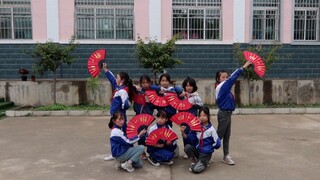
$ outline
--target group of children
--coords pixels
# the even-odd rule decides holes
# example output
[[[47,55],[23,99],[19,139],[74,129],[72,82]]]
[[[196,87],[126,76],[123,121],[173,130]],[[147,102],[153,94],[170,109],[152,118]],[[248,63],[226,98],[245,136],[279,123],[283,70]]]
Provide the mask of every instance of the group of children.
[[[252,63],[248,61],[242,67],[238,69],[229,77],[227,71],[219,71],[216,75],[216,101],[219,108],[218,117],[218,126],[217,133],[210,121],[210,115],[209,108],[203,106],[203,103],[197,91],[196,83],[194,79],[188,77],[183,81],[182,86],[170,86],[170,78],[169,74],[162,74],[159,79],[159,86],[155,85],[151,85],[151,81],[149,77],[145,75],[141,76],[140,81],[140,88],[133,86],[128,74],[124,72],[120,72],[115,77],[107,67],[106,63],[103,64],[103,69],[114,90],[113,98],[111,104],[110,113],[112,117],[109,123],[109,128],[111,129],[110,138],[112,157],[106,157],[105,161],[114,158],[118,161],[117,166],[129,172],[133,172],[135,168],[143,167],[141,157],[145,156],[152,165],[157,166],[161,164],[173,164],[172,159],[178,155],[179,150],[176,141],[172,142],[168,142],[164,141],[152,146],[148,145],[147,150],[148,158],[145,153],[145,139],[151,132],[159,128],[163,128],[172,129],[172,122],[170,118],[177,113],[176,109],[169,105],[165,107],[159,107],[154,105],[146,99],[146,103],[140,104],[133,102],[133,108],[136,114],[148,114],[153,115],[154,110],[157,109],[157,114],[156,123],[152,126],[139,132],[136,137],[129,139],[126,135],[126,126],[127,122],[126,111],[129,107],[134,93],[141,94],[145,94],[147,90],[153,90],[165,96],[167,92],[171,92],[175,93],[182,98],[187,98],[192,105],[192,109],[186,110],[199,118],[202,129],[200,132],[193,131],[185,125],[181,125],[180,129],[183,140],[185,155],[192,161],[189,170],[195,173],[200,173],[207,167],[211,159],[212,153],[221,146],[221,140],[223,140],[223,147],[224,157],[222,162],[233,166],[235,163],[229,154],[229,142],[231,131],[231,115],[235,108],[234,97],[230,90],[242,71]],[[139,146],[132,146],[138,141]]]

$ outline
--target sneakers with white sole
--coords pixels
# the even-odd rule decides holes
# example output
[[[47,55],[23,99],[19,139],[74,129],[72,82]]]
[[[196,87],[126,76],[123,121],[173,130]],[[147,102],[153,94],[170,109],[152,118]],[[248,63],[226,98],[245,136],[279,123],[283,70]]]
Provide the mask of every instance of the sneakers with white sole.
[[[153,165],[156,166],[160,166],[160,163],[153,159],[154,158],[148,157],[148,161]]]
[[[161,164],[170,165],[174,164],[172,160],[168,161],[164,161],[160,162]]]
[[[128,161],[125,162],[121,164],[121,168],[122,168],[128,172],[130,172],[130,173],[134,171],[135,170],[132,166],[132,165],[133,164]]]
[[[230,165],[235,165],[235,163],[232,159],[230,155],[228,155],[224,157],[222,161],[224,163]]]
[[[103,159],[106,161],[114,160],[115,158],[111,155],[107,156]]]
[[[188,159],[188,155],[186,154],[184,154],[183,158],[186,159]]]

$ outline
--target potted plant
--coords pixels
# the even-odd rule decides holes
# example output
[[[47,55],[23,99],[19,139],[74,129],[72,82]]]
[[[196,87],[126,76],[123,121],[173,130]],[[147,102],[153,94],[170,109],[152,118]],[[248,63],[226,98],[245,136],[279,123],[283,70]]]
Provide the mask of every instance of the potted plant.
[[[29,72],[29,71],[23,68],[20,68],[18,72],[20,75],[21,73],[21,80],[23,81],[27,81],[27,75]]]

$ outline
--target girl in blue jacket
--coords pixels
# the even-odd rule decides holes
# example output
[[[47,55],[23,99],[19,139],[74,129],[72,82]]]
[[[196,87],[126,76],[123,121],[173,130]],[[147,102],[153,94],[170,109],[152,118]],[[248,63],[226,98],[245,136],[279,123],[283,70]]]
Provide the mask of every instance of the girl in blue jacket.
[[[120,111],[116,111],[112,116],[109,123],[109,128],[112,129],[110,135],[110,140],[112,155],[121,164],[118,164],[117,169],[120,165],[120,167],[129,172],[133,172],[136,168],[141,168],[143,164],[141,159],[140,158],[141,155],[144,151],[144,147],[143,145],[139,145],[134,147],[133,144],[138,141],[141,136],[146,133],[146,129],[142,130],[137,136],[131,139],[128,139],[125,134],[123,129],[123,125],[125,124],[124,116],[122,112]]]
[[[189,170],[193,172],[194,173],[199,173],[203,171],[207,167],[210,160],[214,151],[214,149],[216,149],[220,148],[221,144],[220,138],[218,136],[215,130],[210,121],[210,115],[209,108],[205,107],[201,107],[199,111],[199,116],[198,116],[201,122],[202,130],[201,132],[188,131],[190,132],[188,133],[182,129],[185,127],[181,127],[182,134],[183,138],[184,138],[191,143],[187,144],[184,149],[185,152],[188,156],[193,162],[190,167]]]
[[[170,76],[168,73],[164,73],[163,75],[162,73],[159,79],[160,90],[159,93],[164,95],[165,97],[166,95],[166,93],[174,93],[178,94],[178,95],[182,93],[183,89],[181,87],[177,86],[170,86],[171,80],[170,81]],[[157,107],[158,111],[162,109],[163,110],[165,110],[168,116],[168,119],[167,124],[169,124],[171,128],[172,126],[172,121],[170,120],[173,115],[176,114],[177,110],[170,105],[169,105],[165,107]]]
[[[140,89],[135,92],[141,95],[145,95],[145,92],[148,90],[152,90],[159,91],[160,89],[160,87],[155,85],[151,85],[151,81],[150,77],[146,75],[142,75],[140,78]],[[139,114],[148,114],[153,115],[154,107],[154,105],[147,100],[149,99],[145,97],[146,101],[147,102],[143,105],[135,102],[134,101],[133,108],[136,113],[136,115]]]
[[[243,66],[232,73],[230,77],[228,77],[228,73],[226,71],[222,70],[218,71],[216,74],[216,85],[215,83],[216,91],[216,104],[218,105],[219,109],[217,116],[218,124],[217,132],[219,136],[219,138],[223,140],[223,149],[224,157],[222,161],[223,162],[229,165],[234,165],[235,163],[232,159],[229,153],[229,141],[231,133],[231,117],[232,113],[235,109],[235,101],[234,96],[231,91],[232,86],[234,85],[237,79],[244,70],[244,69],[248,67],[251,63],[250,61],[247,61]]]
[[[161,142],[156,145],[152,146],[147,146],[147,151],[149,154],[148,160],[151,164],[155,166],[159,166],[161,162],[162,164],[172,165],[173,163],[172,159],[174,158],[177,148],[177,141],[172,142],[164,141],[165,142]],[[150,127],[148,131],[148,135],[153,131],[160,128],[166,128],[172,130],[172,129],[166,122],[168,121],[168,117],[167,113],[163,110],[159,110],[158,114],[157,115],[157,123]]]
[[[125,122],[123,126],[124,132],[125,134],[126,132],[126,125],[127,127],[126,121],[127,123],[126,111],[130,106],[130,102],[133,95],[133,93],[135,89],[133,86],[132,81],[129,77],[129,75],[125,72],[119,72],[115,77],[111,71],[107,69],[107,64],[103,62],[103,69],[107,78],[111,84],[111,85],[114,90],[110,108],[110,114],[112,115],[117,111],[121,111],[124,117]],[[105,156],[104,160],[113,160],[113,157],[110,155],[106,157]]]

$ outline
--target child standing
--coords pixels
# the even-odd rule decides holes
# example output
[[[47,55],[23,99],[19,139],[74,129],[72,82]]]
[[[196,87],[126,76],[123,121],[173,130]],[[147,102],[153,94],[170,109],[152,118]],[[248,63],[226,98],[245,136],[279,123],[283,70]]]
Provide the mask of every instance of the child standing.
[[[203,103],[198,93],[196,92],[198,88],[196,84],[196,81],[192,78],[188,77],[183,81],[182,86],[182,87],[184,91],[180,95],[180,97],[186,97],[188,100],[193,106],[187,111],[189,112],[196,116],[199,114],[197,112],[200,107],[203,106]]]
[[[232,159],[229,153],[229,141],[231,133],[231,117],[232,113],[235,109],[235,103],[234,96],[231,91],[232,86],[234,85],[237,79],[244,70],[244,69],[248,67],[251,63],[250,61],[247,61],[243,66],[232,73],[230,77],[228,77],[228,73],[226,71],[222,70],[217,72],[216,75],[216,85],[215,83],[216,91],[216,102],[219,108],[218,115],[217,113],[218,127],[217,132],[219,136],[219,138],[223,140],[223,149],[224,157],[222,161],[223,162],[229,165],[234,165],[235,163]]]
[[[177,150],[177,142],[175,141],[173,142],[163,142],[154,146],[149,146],[147,147],[147,151],[149,154],[148,160],[151,164],[155,166],[159,166],[161,162],[162,163],[170,165],[173,164],[172,158],[173,160],[175,153],[176,148]],[[157,123],[150,127],[148,131],[148,135],[153,131],[160,128],[166,128],[172,130],[172,129],[166,122],[168,121],[168,117],[167,113],[163,110],[159,110],[157,114]]]
[[[111,84],[111,85],[114,90],[110,108],[110,114],[113,115],[116,111],[120,111],[123,113],[125,122],[123,126],[124,132],[125,134],[126,132],[126,123],[127,119],[126,115],[126,111],[130,106],[130,100],[133,94],[134,88],[131,80],[126,72],[119,72],[115,77],[111,71],[107,69],[107,64],[103,62],[103,69],[107,78]],[[110,160],[115,159],[110,155],[106,157],[105,156],[104,160]]]
[[[186,129],[182,125],[181,129],[183,138],[185,138],[191,143],[186,145],[184,150],[188,157],[193,160],[189,169],[191,171],[194,173],[199,173],[203,171],[208,165],[209,161],[211,160],[212,154],[214,150],[220,148],[221,144],[220,140],[215,130],[210,121],[210,115],[209,108],[205,107],[201,107],[199,111],[199,116],[198,116],[201,122],[202,130],[201,132],[193,133],[195,132],[191,131],[187,134],[184,130]]]
[[[145,95],[145,93],[146,91],[151,89],[152,90],[159,91],[160,89],[160,87],[155,85],[151,85],[151,81],[150,77],[146,75],[142,75],[140,78],[140,90],[137,91],[138,94],[146,96]],[[148,98],[145,97],[146,101],[146,104],[144,105],[139,104],[135,102],[134,101],[133,108],[136,113],[136,115],[139,114],[148,114],[153,115],[154,108],[153,104],[148,101]]]
[[[140,132],[137,136],[129,140],[126,136],[123,130],[123,126],[125,123],[124,116],[121,111],[116,111],[112,116],[109,123],[109,128],[112,129],[110,135],[110,140],[111,146],[112,156],[116,158],[116,160],[120,162],[120,167],[129,172],[133,172],[136,168],[141,168],[143,164],[141,159],[140,158],[140,157],[144,150],[144,146],[140,145],[133,147],[133,144],[138,141],[141,136],[146,133],[145,129]]]
[[[170,85],[170,75],[166,73],[165,73],[161,75],[159,79],[160,91],[159,93],[164,95],[165,96],[167,92],[175,93],[180,94],[182,93],[182,88],[178,86],[173,87],[171,86]],[[166,112],[168,116],[168,122],[167,122],[172,128],[172,121],[170,120],[173,115],[176,114],[176,109],[169,105],[163,108],[157,108],[160,109],[164,109]]]

